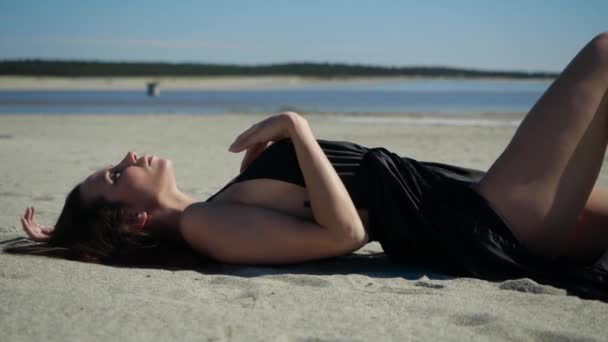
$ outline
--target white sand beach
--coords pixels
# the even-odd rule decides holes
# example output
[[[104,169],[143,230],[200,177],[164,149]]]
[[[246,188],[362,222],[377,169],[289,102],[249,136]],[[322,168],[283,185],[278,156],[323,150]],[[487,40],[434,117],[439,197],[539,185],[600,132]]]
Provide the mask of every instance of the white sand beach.
[[[351,256],[301,265],[278,267],[229,266],[212,264],[186,265],[178,269],[113,267],[47,258],[0,254],[0,341],[347,341],[605,341],[608,335],[608,304],[567,295],[564,290],[523,279],[493,282],[469,278],[451,278],[422,269],[391,264],[378,253],[380,246],[374,242]],[[38,208],[38,221],[51,224],[56,220],[68,190],[94,169],[119,160],[129,150],[166,157],[173,160],[178,183],[185,192],[204,200],[237,174],[242,156],[227,152],[227,147],[238,133],[264,117],[257,115],[161,115],[0,115],[0,242],[26,235],[20,230],[19,217],[28,205]],[[471,120],[458,125],[446,125],[444,121],[424,121],[414,114],[404,120],[389,116],[375,122],[360,116],[336,115],[307,115],[317,138],[352,141],[367,146],[383,146],[404,156],[448,163],[486,170],[505,147],[516,129],[513,124],[480,125]],[[605,168],[598,181],[602,185],[608,185],[608,173]]]
[[[407,76],[391,77],[340,77],[322,78],[286,75],[282,76],[224,76],[190,77],[147,76],[135,77],[61,77],[39,76],[10,76],[2,75],[0,79],[0,90],[144,90],[147,83],[157,83],[160,90],[204,90],[209,91],[224,90],[282,89],[291,87],[320,85],[327,86],[339,84],[382,84],[402,82],[406,80],[428,80],[428,78]],[[547,82],[545,78],[529,79],[525,82]],[[493,78],[485,78],[483,79],[502,80],[512,83],[513,79]],[[446,78],[452,80],[457,80],[457,78]]]

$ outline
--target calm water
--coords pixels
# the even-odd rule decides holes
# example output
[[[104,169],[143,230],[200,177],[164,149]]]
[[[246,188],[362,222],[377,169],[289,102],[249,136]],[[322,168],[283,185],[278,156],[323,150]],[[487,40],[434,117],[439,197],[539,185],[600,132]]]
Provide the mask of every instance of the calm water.
[[[271,113],[288,109],[306,112],[369,113],[410,112],[437,112],[450,114],[492,112],[527,112],[551,82],[525,81],[469,80],[464,81],[446,80],[413,80],[409,81],[346,83],[326,85],[312,85],[292,86],[281,89],[211,91],[162,91],[159,97],[148,97],[143,91],[0,91],[0,113],[34,114],[38,113],[57,114],[96,114],[111,113],[144,114],[186,113],[221,114],[234,112]]]

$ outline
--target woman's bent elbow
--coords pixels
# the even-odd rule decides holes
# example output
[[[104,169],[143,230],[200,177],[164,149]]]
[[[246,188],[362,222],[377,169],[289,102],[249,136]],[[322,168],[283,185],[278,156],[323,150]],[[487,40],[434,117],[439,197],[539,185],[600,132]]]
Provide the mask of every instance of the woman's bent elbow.
[[[354,224],[347,226],[344,231],[346,232],[342,237],[341,242],[345,244],[351,250],[356,250],[364,246],[368,241],[368,235],[365,229],[362,224],[354,223]]]

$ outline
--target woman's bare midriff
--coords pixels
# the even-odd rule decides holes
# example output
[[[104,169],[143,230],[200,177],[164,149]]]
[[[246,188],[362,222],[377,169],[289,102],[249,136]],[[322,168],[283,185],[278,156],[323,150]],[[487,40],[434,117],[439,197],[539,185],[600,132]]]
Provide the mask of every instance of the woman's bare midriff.
[[[212,200],[215,202],[227,202],[238,203],[272,209],[280,212],[307,220],[314,221],[314,217],[310,205],[305,205],[309,200],[308,191],[303,187],[287,182],[271,179],[253,179],[235,183],[226,188]],[[367,210],[357,210],[366,230],[368,229],[368,215]]]

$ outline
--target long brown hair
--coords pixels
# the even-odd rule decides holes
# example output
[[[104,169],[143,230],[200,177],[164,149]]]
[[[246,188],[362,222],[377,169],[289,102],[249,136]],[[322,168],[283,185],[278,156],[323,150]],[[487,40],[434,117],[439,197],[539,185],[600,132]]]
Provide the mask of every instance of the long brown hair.
[[[166,264],[171,254],[179,253],[194,254],[183,239],[172,240],[150,234],[144,231],[130,229],[125,223],[125,210],[119,203],[111,203],[101,198],[85,204],[82,198],[79,184],[68,194],[62,211],[59,217],[49,240],[45,243],[29,244],[12,244],[3,250],[8,253],[19,254],[39,255],[106,264],[138,265],[159,263]]]

